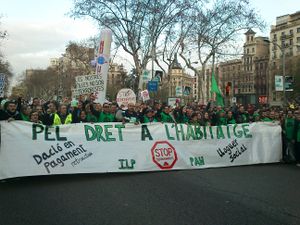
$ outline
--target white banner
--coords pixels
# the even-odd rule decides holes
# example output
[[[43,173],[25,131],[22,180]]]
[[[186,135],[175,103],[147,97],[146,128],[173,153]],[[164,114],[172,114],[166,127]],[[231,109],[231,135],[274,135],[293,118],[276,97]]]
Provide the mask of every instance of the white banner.
[[[74,90],[73,88],[72,95],[74,99],[80,95],[88,94],[99,91],[103,91],[104,89],[104,83],[100,75],[80,75],[82,76],[75,76],[76,86]]]
[[[109,67],[110,53],[111,44],[112,40],[112,31],[109,29],[104,29],[103,31],[102,29],[100,36],[100,40],[97,58],[96,71],[96,75],[99,75],[101,83],[103,83],[103,89],[99,90],[96,91],[97,101],[101,103],[102,104],[106,101],[106,97],[107,81]]]
[[[278,162],[281,158],[281,127],[273,123],[256,123],[211,127],[207,127],[179,124],[165,124],[157,123],[145,125],[139,125],[115,123],[98,123],[92,124],[86,123],[74,124],[51,127],[20,121],[7,122],[1,120],[0,179],[16,177],[40,175],[88,173],[126,172],[189,169],[198,169],[214,167],[222,167],[253,164]]]

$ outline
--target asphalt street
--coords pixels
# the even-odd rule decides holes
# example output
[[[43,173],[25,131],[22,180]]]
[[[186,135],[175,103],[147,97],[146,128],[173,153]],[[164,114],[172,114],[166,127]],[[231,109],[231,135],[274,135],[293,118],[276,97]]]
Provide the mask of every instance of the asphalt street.
[[[89,174],[31,177],[8,180],[0,183],[0,225],[100,225],[104,224],[119,225],[231,225],[300,225],[300,168],[294,165],[278,164],[269,165],[261,165],[200,170],[137,173],[115,174]]]

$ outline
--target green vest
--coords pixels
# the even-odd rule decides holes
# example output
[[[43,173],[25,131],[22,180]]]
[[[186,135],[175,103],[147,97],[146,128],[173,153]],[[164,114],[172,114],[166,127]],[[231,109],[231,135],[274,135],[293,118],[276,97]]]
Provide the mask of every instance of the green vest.
[[[290,140],[292,140],[294,135],[295,127],[295,119],[293,118],[286,118],[285,121],[285,130],[286,134],[285,134],[287,139]]]
[[[107,113],[101,112],[99,117],[98,122],[114,122],[115,120],[114,115],[110,113]]]
[[[161,122],[172,123],[174,123],[174,121],[171,116],[172,115],[167,114],[163,112],[159,115],[161,115]]]

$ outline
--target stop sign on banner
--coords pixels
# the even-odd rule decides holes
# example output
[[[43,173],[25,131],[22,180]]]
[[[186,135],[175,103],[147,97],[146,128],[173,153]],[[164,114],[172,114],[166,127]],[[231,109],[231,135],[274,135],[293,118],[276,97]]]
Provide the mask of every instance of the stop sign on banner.
[[[175,149],[169,142],[165,141],[157,141],[153,146],[151,150],[152,158],[153,162],[161,169],[172,169],[175,164],[178,158],[177,159],[177,154]]]

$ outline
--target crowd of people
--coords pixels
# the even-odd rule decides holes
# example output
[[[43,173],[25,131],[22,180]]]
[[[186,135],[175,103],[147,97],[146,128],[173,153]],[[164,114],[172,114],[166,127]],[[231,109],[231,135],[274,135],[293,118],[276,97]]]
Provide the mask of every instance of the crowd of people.
[[[298,166],[300,166],[300,106],[294,103],[285,108],[277,107],[269,107],[263,106],[258,108],[250,104],[246,106],[239,104],[235,104],[229,107],[225,107],[215,106],[211,100],[206,106],[193,102],[182,105],[178,102],[173,106],[158,102],[132,104],[131,102],[125,109],[124,105],[119,106],[116,102],[106,102],[102,104],[96,103],[93,93],[86,100],[82,95],[77,99],[64,98],[61,102],[53,101],[44,101],[38,98],[34,98],[29,102],[20,97],[16,100],[1,99],[0,120],[20,120],[52,126],[66,124],[92,122],[90,123],[103,122],[112,122],[135,123],[133,124],[160,122],[165,123],[183,123],[204,126],[215,126],[231,124],[258,122],[277,122],[281,124],[283,132],[283,161],[296,161]]]

